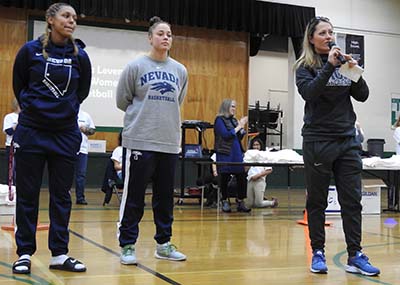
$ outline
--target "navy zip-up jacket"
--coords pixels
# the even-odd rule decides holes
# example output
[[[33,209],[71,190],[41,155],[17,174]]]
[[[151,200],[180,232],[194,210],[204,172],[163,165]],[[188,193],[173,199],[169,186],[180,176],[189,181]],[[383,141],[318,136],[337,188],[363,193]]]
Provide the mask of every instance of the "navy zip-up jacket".
[[[23,126],[52,131],[59,131],[76,127],[77,121],[77,116],[81,102],[88,96],[91,82],[91,64],[88,55],[83,49],[85,46],[82,41],[76,39],[76,43],[79,49],[77,56],[73,55],[74,49],[72,43],[69,43],[64,46],[57,46],[50,41],[45,51],[49,54],[46,60],[42,53],[42,44],[39,37],[38,39],[27,42],[19,51],[16,57],[13,70],[13,87],[15,95],[21,108],[21,112],[19,115],[19,123]]]
[[[296,83],[299,93],[305,101],[304,120],[304,124],[302,130],[303,141],[309,142],[314,141],[334,140],[341,137],[355,136],[355,125],[356,117],[351,100],[352,96],[356,101],[365,102],[369,95],[369,90],[365,80],[361,77],[357,83],[352,82],[351,80],[343,76],[338,72],[339,68],[334,66],[327,61],[327,55],[322,55],[321,58],[323,62],[322,68],[314,70],[300,65],[296,72]]]

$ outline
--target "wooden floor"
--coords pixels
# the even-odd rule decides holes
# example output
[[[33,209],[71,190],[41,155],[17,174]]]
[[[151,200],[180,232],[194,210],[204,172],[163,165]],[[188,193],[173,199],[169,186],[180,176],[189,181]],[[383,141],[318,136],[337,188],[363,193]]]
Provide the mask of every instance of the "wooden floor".
[[[205,209],[201,211],[197,200],[184,199],[184,205],[176,205],[174,213],[173,243],[189,257],[186,262],[174,262],[155,259],[153,255],[155,247],[153,237],[155,230],[149,201],[147,204],[144,217],[140,225],[140,237],[136,245],[138,266],[124,266],[119,263],[119,248],[116,235],[116,223],[118,216],[118,202],[114,196],[108,207],[102,207],[103,193],[93,189],[88,189],[87,194],[89,205],[73,207],[70,225],[70,255],[85,262],[88,269],[86,273],[71,273],[48,271],[48,265],[50,254],[47,248],[47,231],[37,232],[38,249],[33,258],[31,276],[12,275],[11,266],[16,257],[13,233],[0,230],[0,285],[19,284],[105,284],[109,285],[118,284],[230,284],[353,284],[400,284],[400,238],[399,225],[387,225],[387,219],[392,218],[398,222],[400,217],[398,213],[386,212],[379,215],[363,215],[363,246],[372,263],[380,268],[382,273],[379,277],[367,277],[345,273],[344,268],[347,256],[344,243],[340,217],[334,216],[328,218],[335,224],[326,229],[327,238],[326,251],[329,273],[324,275],[309,273],[310,254],[307,227],[297,224],[296,220],[301,219],[304,205],[304,190],[298,189],[287,190],[281,189],[268,192],[268,197],[272,195],[279,198],[279,207],[275,209],[257,209],[248,214],[234,212],[229,214],[217,213],[216,209]],[[45,190],[41,197],[40,224],[48,223],[47,213],[48,196]],[[0,225],[11,224],[11,216],[0,216]],[[385,193],[382,193],[382,208],[386,207]]]

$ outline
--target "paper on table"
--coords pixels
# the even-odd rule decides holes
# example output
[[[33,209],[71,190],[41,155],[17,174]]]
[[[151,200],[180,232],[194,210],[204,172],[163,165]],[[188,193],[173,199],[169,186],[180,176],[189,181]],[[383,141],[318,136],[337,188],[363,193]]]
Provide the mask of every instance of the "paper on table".
[[[339,70],[339,73],[355,82],[358,82],[359,79],[364,71],[365,70],[361,67],[357,65],[354,66],[350,68],[348,63],[347,62],[341,66]]]

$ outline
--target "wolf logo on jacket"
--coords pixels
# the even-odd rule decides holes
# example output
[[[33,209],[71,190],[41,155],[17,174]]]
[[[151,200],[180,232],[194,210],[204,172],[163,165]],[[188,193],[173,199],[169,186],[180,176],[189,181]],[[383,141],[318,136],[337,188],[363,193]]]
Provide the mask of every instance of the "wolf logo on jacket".
[[[163,81],[165,82],[161,82],[152,84],[153,88],[152,86],[151,90],[156,90],[163,94],[167,92],[171,92],[171,93],[175,91],[175,89],[172,85],[167,82]]]
[[[351,86],[351,80],[348,78],[339,73],[339,68],[336,68],[329,79],[329,80],[326,85],[327,86]],[[322,69],[319,69],[317,73],[321,72]]]

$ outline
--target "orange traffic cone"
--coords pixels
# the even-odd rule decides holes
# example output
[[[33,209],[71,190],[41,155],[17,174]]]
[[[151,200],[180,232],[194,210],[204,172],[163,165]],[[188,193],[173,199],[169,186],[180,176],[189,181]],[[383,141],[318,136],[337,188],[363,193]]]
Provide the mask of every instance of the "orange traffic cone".
[[[38,222],[37,227],[37,231],[46,230],[50,229],[49,228],[49,224],[40,224],[40,222]]]
[[[303,218],[304,219],[295,221],[299,224],[304,225],[308,225],[308,217],[307,210],[303,210]]]
[[[14,216],[10,225],[5,225],[1,226],[1,229],[7,231],[15,231],[15,229]],[[43,230],[47,230],[49,229],[49,225],[47,224],[40,224],[40,222],[38,222],[37,226],[37,230],[39,231]]]
[[[14,228],[14,219],[12,223],[13,224],[7,225],[5,225],[1,226],[1,229],[7,231],[12,231],[16,230]]]
[[[303,212],[303,218],[304,219],[300,220],[295,221],[299,224],[304,225],[308,225],[308,216],[306,208]],[[333,225],[333,222],[329,221],[325,221],[325,226],[329,226]]]

